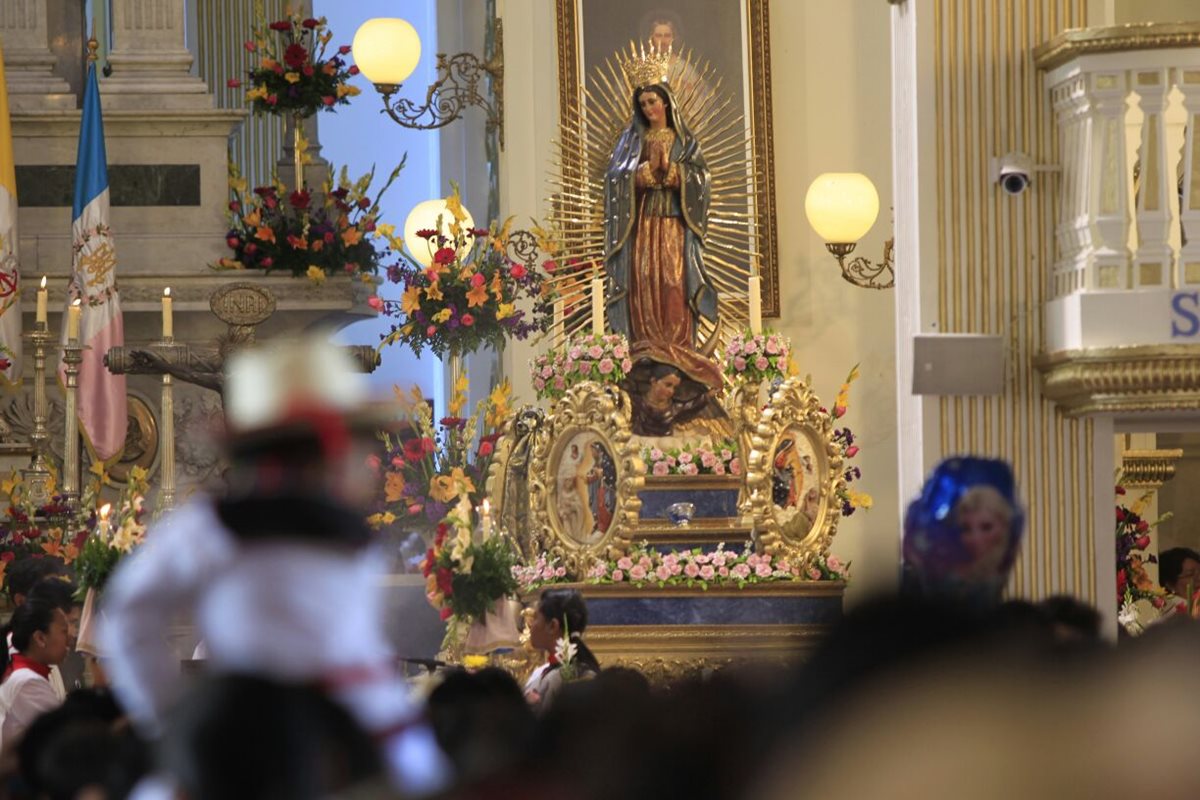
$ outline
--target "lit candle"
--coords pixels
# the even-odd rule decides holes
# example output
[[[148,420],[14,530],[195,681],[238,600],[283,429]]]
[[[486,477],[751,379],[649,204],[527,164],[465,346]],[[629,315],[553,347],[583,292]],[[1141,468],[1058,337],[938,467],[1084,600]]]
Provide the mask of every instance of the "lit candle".
[[[757,335],[762,333],[761,291],[761,277],[754,275],[749,278],[748,294],[749,298],[749,321],[751,330],[753,334]]]
[[[110,524],[108,518],[111,511],[111,503],[105,503],[99,510],[99,522],[97,531],[100,536],[106,538],[110,532]]]
[[[163,290],[162,305],[162,335],[164,339],[173,338],[173,299],[171,296],[171,289],[168,287]]]
[[[48,301],[47,278],[44,274],[41,280],[40,287],[37,292],[36,301],[37,301],[36,310],[36,322],[42,325],[47,324],[47,307]]]
[[[593,335],[602,335],[604,330],[604,281],[600,278],[596,278],[592,280],[592,313]]]
[[[79,339],[81,314],[81,299],[77,297],[68,308],[67,323],[67,336],[69,341],[73,340],[76,341]]]
[[[486,497],[482,502],[481,507],[481,528],[484,539],[491,535],[492,523],[490,516],[490,505],[489,501]]]

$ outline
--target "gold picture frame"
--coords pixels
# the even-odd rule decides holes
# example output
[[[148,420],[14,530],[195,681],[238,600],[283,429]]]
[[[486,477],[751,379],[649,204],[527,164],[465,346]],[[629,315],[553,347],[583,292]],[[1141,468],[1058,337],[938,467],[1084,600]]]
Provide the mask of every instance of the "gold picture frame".
[[[841,447],[833,439],[833,418],[821,408],[820,401],[802,379],[794,377],[783,382],[772,394],[751,439],[747,473],[748,504],[759,533],[758,547],[773,554],[786,554],[790,560],[806,563],[828,551],[841,518],[837,498],[844,485]]]
[[[638,494],[644,483],[645,468],[636,445],[631,440],[629,399],[622,391],[613,385],[586,382],[573,387],[555,405],[548,419],[547,434],[536,439],[529,466],[529,497],[533,536],[536,543],[573,573],[583,575],[595,559],[611,551],[628,549],[630,535],[636,528],[641,506]]]
[[[757,222],[757,250],[762,281],[762,314],[767,317],[778,317],[780,313],[779,259],[776,218],[774,156],[773,147],[769,25],[769,0],[663,0],[663,13],[676,19],[689,18],[708,20],[704,28],[720,30],[725,27],[714,23],[716,17],[735,16],[741,22],[742,40],[736,51],[745,54],[741,59],[741,74],[723,77],[730,85],[736,84],[744,98],[746,134],[750,142],[750,180],[753,215]],[[655,10],[641,0],[556,0],[558,43],[559,108],[562,115],[584,107],[584,79],[592,68],[628,42],[641,38],[645,20],[654,17]],[[641,24],[630,24],[628,34],[600,52],[585,54],[586,25],[591,16],[606,23],[614,19],[641,20]],[[696,56],[716,62],[729,47],[719,52],[707,52],[702,48],[695,48]]]
[[[529,472],[533,456],[541,439],[546,436],[546,413],[541,407],[526,405],[519,409],[508,421],[500,438],[496,443],[486,482],[486,495],[491,505],[491,516],[514,543],[522,560],[529,561],[536,559],[537,549],[530,517]]]

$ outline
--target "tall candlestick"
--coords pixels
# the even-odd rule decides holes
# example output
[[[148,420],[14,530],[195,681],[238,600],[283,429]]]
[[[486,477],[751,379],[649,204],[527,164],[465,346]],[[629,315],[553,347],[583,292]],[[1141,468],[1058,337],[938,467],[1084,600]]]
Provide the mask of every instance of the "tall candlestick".
[[[37,292],[36,301],[36,323],[44,326],[47,322],[47,308],[48,302],[47,277],[44,275],[41,280],[40,287]]]
[[[592,326],[594,335],[603,335],[605,322],[604,317],[604,281],[600,278],[594,278],[592,282]]]
[[[168,339],[173,338],[173,299],[171,296],[171,289],[168,287],[164,289],[162,300],[162,335],[164,339]]]
[[[749,277],[748,295],[749,297],[749,321],[751,330],[753,334],[757,335],[762,333],[761,291],[761,278],[756,275]]]
[[[80,335],[81,305],[81,299],[76,298],[68,308],[67,331],[68,340],[78,340]]]

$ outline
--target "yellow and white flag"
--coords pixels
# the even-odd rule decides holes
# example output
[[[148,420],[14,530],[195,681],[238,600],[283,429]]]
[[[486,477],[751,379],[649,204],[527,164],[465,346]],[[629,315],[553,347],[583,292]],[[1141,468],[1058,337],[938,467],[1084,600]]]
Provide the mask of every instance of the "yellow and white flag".
[[[16,384],[21,377],[21,341],[22,325],[20,301],[20,275],[17,254],[17,198],[15,164],[7,91],[5,82],[2,49],[0,49],[0,383]]]

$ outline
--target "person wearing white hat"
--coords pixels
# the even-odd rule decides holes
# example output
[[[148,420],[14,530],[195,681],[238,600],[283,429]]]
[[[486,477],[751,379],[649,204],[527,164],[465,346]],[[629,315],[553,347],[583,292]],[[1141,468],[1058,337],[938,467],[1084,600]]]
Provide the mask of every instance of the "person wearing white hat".
[[[396,672],[394,654],[384,636],[383,557],[371,543],[362,508],[378,484],[368,463],[380,417],[369,414],[366,380],[343,350],[323,340],[308,339],[275,347],[242,351],[229,360],[225,390],[229,490],[222,498],[196,497],[152,528],[144,544],[119,566],[104,593],[100,640],[113,688],[137,726],[153,736],[161,733],[164,715],[181,693],[179,664],[164,644],[174,612],[190,611],[206,646],[210,671],[249,674],[323,687],[349,708],[366,730],[375,734],[400,788],[416,794],[439,789],[447,772],[441,754]]]

